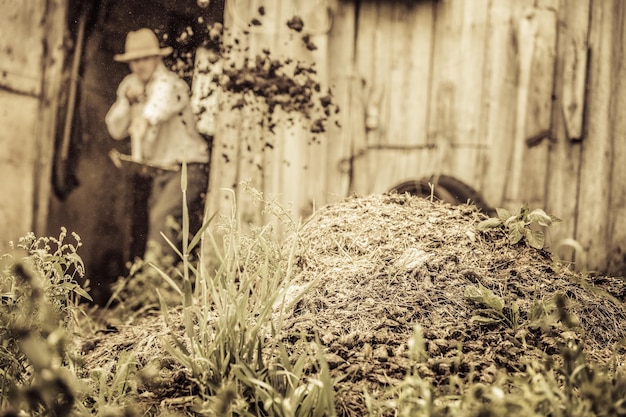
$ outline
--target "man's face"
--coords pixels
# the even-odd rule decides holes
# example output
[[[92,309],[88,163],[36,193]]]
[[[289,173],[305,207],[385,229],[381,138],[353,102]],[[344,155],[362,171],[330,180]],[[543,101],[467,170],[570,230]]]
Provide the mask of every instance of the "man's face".
[[[129,61],[129,65],[131,72],[135,74],[146,84],[151,78],[157,66],[161,60],[161,57],[157,56],[151,57],[146,57],[133,60]]]

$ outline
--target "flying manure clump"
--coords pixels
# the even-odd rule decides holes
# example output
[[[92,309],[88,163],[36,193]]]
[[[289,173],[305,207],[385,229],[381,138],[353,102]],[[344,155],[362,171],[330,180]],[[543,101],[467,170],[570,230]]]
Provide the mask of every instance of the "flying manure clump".
[[[338,107],[333,104],[332,94],[330,90],[323,92],[320,84],[316,78],[316,72],[313,66],[304,65],[300,62],[295,63],[290,59],[280,60],[272,57],[270,51],[266,49],[262,55],[258,55],[252,60],[247,57],[241,67],[224,68],[225,80],[222,85],[225,90],[242,96],[231,109],[241,108],[248,103],[244,97],[246,93],[251,93],[256,99],[260,99],[266,104],[270,120],[270,132],[274,125],[270,118],[278,105],[287,113],[298,113],[312,121],[310,129],[311,133],[323,133],[325,129],[325,123],[332,114],[339,112]]]
[[[273,116],[278,106],[285,112],[299,114],[310,121],[309,131],[314,134],[325,133],[328,119],[340,109],[334,103],[331,89],[324,91],[319,81],[314,63],[306,63],[290,58],[277,59],[266,47],[258,56],[245,58],[242,65],[232,64],[224,70],[219,83],[222,89],[238,96],[230,110],[235,110],[260,103],[265,104],[267,113],[264,121],[272,134],[277,122]],[[289,29],[298,33],[302,32],[305,25],[302,17],[294,16],[285,23]],[[220,51],[223,58],[236,52],[240,39],[232,39],[233,45],[221,44]],[[258,10],[258,16],[250,20],[248,24],[251,27],[263,25],[262,20],[266,10],[261,6]],[[310,51],[317,49],[310,39],[310,35],[305,33],[302,37],[306,49]],[[245,31],[243,35],[250,36],[251,31]],[[293,118],[289,118],[288,122],[293,122]]]

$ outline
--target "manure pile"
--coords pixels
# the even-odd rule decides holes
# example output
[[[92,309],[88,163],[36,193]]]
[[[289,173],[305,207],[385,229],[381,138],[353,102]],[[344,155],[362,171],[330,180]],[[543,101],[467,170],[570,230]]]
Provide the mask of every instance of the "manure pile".
[[[614,347],[626,337],[626,285],[623,279],[606,277],[583,277],[555,264],[549,253],[520,244],[511,247],[502,231],[477,232],[476,225],[487,217],[471,205],[452,206],[409,195],[390,194],[353,198],[321,208],[311,217],[299,233],[295,259],[297,272],[293,288],[311,287],[284,317],[282,333],[287,347],[297,349],[298,344],[290,344],[290,336],[297,340],[304,334],[312,341],[317,334],[323,345],[332,376],[342,378],[336,386],[336,403],[339,416],[367,416],[364,389],[376,398],[400,382],[415,363],[409,359],[407,344],[417,324],[422,327],[427,354],[417,368],[420,375],[433,383],[437,395],[449,393],[453,377],[469,382],[492,383],[500,371],[511,373],[523,371],[527,360],[545,360],[548,355],[559,361],[560,345],[569,341],[582,342],[588,358],[595,363],[610,363],[615,352],[618,363],[626,363],[626,350]],[[113,367],[122,351],[132,351],[142,365],[158,358],[168,383],[150,389],[150,395],[141,398],[155,407],[188,395],[193,386],[187,371],[172,360],[159,344],[158,337],[168,335],[172,330],[157,312],[146,310],[143,315],[123,324],[118,321],[83,344],[85,361],[91,369]],[[483,325],[471,320],[480,306],[466,297],[466,290],[480,286],[490,290],[509,307],[515,303],[519,308],[518,328],[503,323]],[[555,316],[555,294],[562,294],[579,326],[569,329],[555,317],[543,327],[528,326],[532,306],[542,305],[549,316]],[[171,309],[169,319],[183,331],[179,309]]]
[[[406,345],[417,323],[422,326],[428,358],[420,365],[419,373],[441,387],[446,387],[452,375],[485,383],[492,382],[498,369],[514,372],[522,371],[524,361],[559,354],[559,343],[572,339],[583,340],[589,359],[604,362],[611,358],[615,344],[626,337],[626,286],[623,280],[604,277],[583,279],[578,275],[556,266],[549,253],[521,245],[509,246],[503,231],[477,232],[476,225],[486,217],[471,205],[453,206],[406,195],[391,194],[349,199],[341,203],[327,206],[315,213],[300,234],[300,244],[297,264],[303,269],[299,278],[302,284],[318,280],[298,304],[286,323],[288,332],[311,334],[317,332],[325,346],[333,376],[343,376],[337,395],[338,409],[349,410],[351,415],[365,415],[363,389],[375,394],[400,382],[410,367]],[[519,328],[515,331],[504,323],[482,326],[471,320],[479,306],[465,297],[466,288],[480,286],[490,289],[508,305],[519,305]],[[569,310],[579,321],[580,327],[569,329],[558,322],[542,329],[525,326],[531,306],[540,305],[553,312],[555,293],[566,297]],[[623,363],[624,349],[619,353]]]

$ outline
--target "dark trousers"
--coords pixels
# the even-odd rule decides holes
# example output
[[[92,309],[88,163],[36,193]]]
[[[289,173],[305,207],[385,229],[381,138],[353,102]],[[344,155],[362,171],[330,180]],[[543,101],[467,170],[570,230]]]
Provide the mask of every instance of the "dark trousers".
[[[183,204],[181,182],[182,170],[176,172],[166,171],[160,172],[153,177],[150,195],[148,202],[148,214],[149,218],[146,254],[144,258],[148,261],[156,261],[150,258],[155,256],[154,249],[160,247],[161,256],[170,255],[176,257],[174,250],[161,234],[162,233],[181,250]],[[206,193],[208,188],[208,164],[190,163],[187,168],[186,205],[189,215],[189,240],[195,235],[202,226]]]

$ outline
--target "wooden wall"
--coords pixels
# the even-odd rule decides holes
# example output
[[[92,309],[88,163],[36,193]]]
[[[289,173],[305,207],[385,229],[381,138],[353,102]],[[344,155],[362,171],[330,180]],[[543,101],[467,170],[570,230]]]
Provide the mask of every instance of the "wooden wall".
[[[230,209],[231,198],[236,196],[242,219],[259,223],[264,217],[238,184],[248,178],[257,189],[279,195],[281,203],[289,203],[295,217],[307,215],[313,205],[319,206],[353,194],[382,193],[403,181],[438,174],[452,175],[480,191],[491,206],[518,210],[523,203],[542,208],[564,220],[553,227],[549,236],[552,244],[563,238],[577,239],[588,253],[588,269],[622,275],[626,272],[626,188],[624,184],[626,149],[624,121],[620,114],[626,96],[624,43],[626,6],[621,0],[542,0],[340,1],[333,4],[317,2],[331,9],[332,29],[316,35],[321,47],[313,55],[293,44],[283,23],[288,15],[302,12],[302,1],[264,2],[268,27],[245,34],[245,24],[259,6],[253,1],[230,1],[240,19],[226,13],[226,27],[246,40],[250,57],[267,47],[273,52],[316,60],[322,81],[332,86],[336,103],[340,106],[339,127],[331,125],[321,145],[308,146],[301,125],[272,134],[250,125],[249,108],[234,113],[222,110],[218,119],[227,119],[216,132],[217,151],[214,156],[209,197],[209,211]],[[258,150],[259,138],[271,137],[276,145],[272,152]],[[323,6],[310,13],[305,17],[321,20]],[[244,145],[252,138],[252,147]]]
[[[3,0],[0,21],[0,120],[0,193],[0,250],[4,253],[8,248],[8,241],[15,240],[31,231],[41,233],[45,230],[49,194],[53,143],[63,55],[63,37],[65,25],[66,6],[64,0]]]
[[[479,190],[491,205],[517,210],[522,203],[542,208],[564,220],[552,228],[552,242],[566,237],[578,240],[589,254],[589,268],[622,276],[626,270],[626,188],[623,183],[626,161],[624,123],[620,113],[626,99],[624,47],[626,6],[621,0],[438,0],[228,0],[224,17],[227,43],[237,38],[237,50],[224,65],[242,65],[244,57],[253,58],[267,48],[272,55],[314,64],[321,84],[332,88],[334,101],[341,109],[323,135],[309,133],[310,120],[277,111],[273,116],[278,123],[273,133],[261,124],[266,116],[262,102],[231,111],[239,97],[221,92],[207,210],[229,213],[236,198],[237,214],[244,224],[263,224],[271,218],[241,184],[245,182],[286,207],[295,218],[305,217],[318,207],[350,195],[384,192],[403,181],[438,174],[452,175]],[[2,246],[30,230],[45,231],[50,193],[51,166],[63,54],[66,7],[64,0],[4,0],[0,29],[0,120],[5,127],[0,134],[0,174]],[[305,21],[304,33],[295,33],[285,23],[296,14]],[[302,43],[302,34],[308,32],[317,49],[311,51]],[[256,18],[262,25],[249,24]]]

